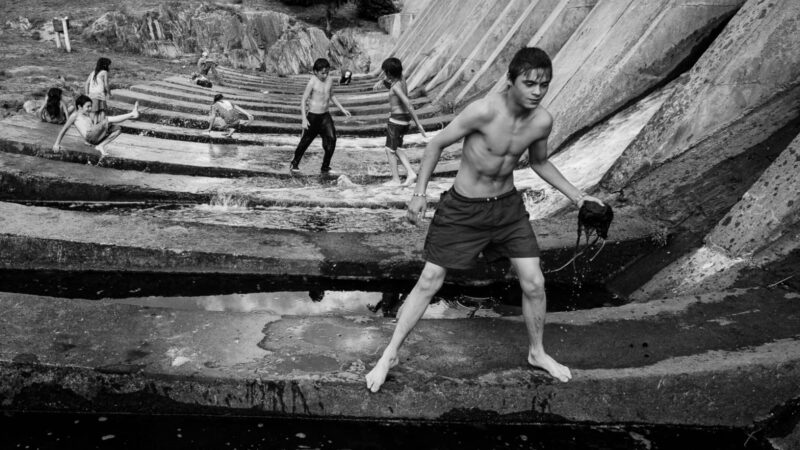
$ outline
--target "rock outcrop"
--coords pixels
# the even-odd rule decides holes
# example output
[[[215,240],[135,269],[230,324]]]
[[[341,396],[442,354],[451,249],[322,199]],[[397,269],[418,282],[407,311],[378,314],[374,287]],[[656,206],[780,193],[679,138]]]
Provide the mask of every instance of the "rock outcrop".
[[[101,16],[83,31],[83,39],[116,49],[172,58],[208,50],[219,63],[239,68],[253,68],[279,74],[294,74],[308,72],[316,58],[327,57],[334,67],[348,69],[356,73],[367,71],[372,63],[361,46],[362,32],[352,29],[342,30],[329,39],[321,29],[304,24],[285,14],[273,11],[247,11],[231,6],[203,4],[196,4],[177,7],[162,3],[158,8],[135,17],[119,11],[111,11]],[[374,39],[368,39],[370,45],[375,46]]]

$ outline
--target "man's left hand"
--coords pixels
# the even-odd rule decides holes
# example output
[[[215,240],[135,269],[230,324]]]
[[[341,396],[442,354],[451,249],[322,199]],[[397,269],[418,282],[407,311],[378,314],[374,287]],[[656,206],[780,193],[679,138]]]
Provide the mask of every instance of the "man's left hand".
[[[578,203],[576,207],[581,208],[586,201],[590,201],[595,202],[601,205],[605,205],[603,201],[598,198],[588,195],[586,195],[582,197],[582,198]]]

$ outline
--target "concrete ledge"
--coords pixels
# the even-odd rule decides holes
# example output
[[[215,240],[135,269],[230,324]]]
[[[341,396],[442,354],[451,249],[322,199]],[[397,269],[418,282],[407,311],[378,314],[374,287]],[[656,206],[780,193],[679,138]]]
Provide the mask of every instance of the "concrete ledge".
[[[246,226],[227,225],[183,217],[171,218],[170,214],[146,215],[82,212],[0,203],[0,244],[7,256],[0,262],[0,269],[21,269],[126,272],[140,272],[232,274],[260,274],[266,276],[316,276],[331,279],[370,280],[391,279],[406,282],[415,281],[424,263],[420,257],[428,223],[415,227],[403,223],[403,210],[377,210],[371,214],[359,213],[363,220],[375,221],[373,232],[313,231],[295,227],[279,229],[253,223]],[[649,238],[654,226],[636,215],[635,211],[619,210],[613,232],[614,238],[592,263],[584,278],[587,283],[600,283],[607,277],[655,247]],[[572,257],[576,222],[574,215],[533,222],[541,249],[544,269],[559,267]],[[475,285],[504,279],[504,272],[483,264],[472,270],[453,272],[449,282]],[[571,268],[548,275],[548,281],[570,283],[575,275]],[[358,210],[349,210],[338,214],[355,214]],[[286,218],[286,224],[303,222]]]
[[[455,417],[468,410],[502,421],[572,421],[731,426],[747,426],[767,418],[775,407],[787,405],[800,394],[800,344],[796,336],[800,318],[797,295],[767,290],[757,290],[639,305],[549,315],[545,333],[550,354],[573,368],[574,381],[558,384],[542,373],[525,367],[526,332],[520,320],[500,319],[423,320],[410,337],[401,355],[401,366],[393,370],[381,393],[367,394],[362,379],[395,326],[390,320],[364,315],[348,317],[281,317],[265,313],[227,313],[173,310],[0,293],[0,304],[6,312],[0,320],[0,392],[3,408],[161,413],[188,412],[206,407],[248,409],[257,412],[307,416],[337,416],[429,419]]]

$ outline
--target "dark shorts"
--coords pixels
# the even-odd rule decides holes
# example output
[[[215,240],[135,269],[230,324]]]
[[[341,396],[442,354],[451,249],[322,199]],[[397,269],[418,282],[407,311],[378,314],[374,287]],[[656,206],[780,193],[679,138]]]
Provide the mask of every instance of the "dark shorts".
[[[120,129],[120,127],[114,124],[109,124],[106,118],[95,124],[87,131],[85,139],[89,144],[96,145],[100,143],[112,133]]]
[[[107,110],[107,102],[104,100],[99,99],[95,98],[91,98],[92,104],[92,109],[91,111],[96,113],[99,112]]]
[[[428,231],[423,251],[425,260],[449,269],[466,269],[474,266],[478,255],[482,252],[487,260],[492,261],[504,258],[516,258],[539,257],[540,251],[522,197],[516,189],[496,197],[486,198],[470,198],[460,195],[452,188],[441,196],[433,219]]]
[[[385,146],[390,149],[394,151],[399,147],[403,146],[403,138],[405,134],[409,131],[410,125],[401,125],[391,122],[387,122],[387,133]]]

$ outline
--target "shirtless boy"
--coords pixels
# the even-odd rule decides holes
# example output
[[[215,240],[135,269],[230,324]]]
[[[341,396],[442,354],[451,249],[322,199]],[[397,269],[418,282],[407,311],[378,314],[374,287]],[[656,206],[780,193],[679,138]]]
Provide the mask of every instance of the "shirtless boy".
[[[542,342],[546,304],[543,275],[540,268],[538,246],[521,196],[514,188],[513,170],[524,153],[528,152],[531,168],[543,179],[567,196],[579,207],[587,200],[602,202],[583,193],[566,179],[548,159],[547,139],[552,128],[552,116],[539,104],[547,91],[552,75],[551,61],[545,52],[537,48],[523,48],[512,58],[507,75],[508,86],[503,92],[490,94],[466,107],[448,126],[427,144],[414,192],[408,207],[407,217],[413,224],[418,222],[426,207],[426,187],[443,149],[464,137],[461,164],[452,188],[442,195],[428,232],[424,248],[425,265],[417,283],[405,301],[391,340],[373,369],[366,376],[367,389],[376,393],[385,381],[388,371],[398,363],[398,349],[423,314],[433,296],[443,284],[447,270],[469,268],[482,250],[487,259],[509,258],[518,276],[523,293],[522,306],[530,344],[527,356],[528,364],[546,371],[562,383],[571,379],[570,369],[556,361],[545,352]]]
[[[402,65],[399,59],[393,57],[385,59],[381,66],[386,78],[381,83],[389,89],[390,115],[387,125],[387,134],[385,148],[391,172],[393,178],[386,184],[391,185],[401,185],[397,162],[398,158],[406,170],[406,179],[403,185],[407,187],[416,181],[417,176],[412,167],[404,150],[400,148],[403,144],[403,138],[408,131],[412,120],[423,137],[427,136],[408,97],[407,86],[402,74]],[[374,87],[380,87],[377,83]]]
[[[324,154],[321,170],[322,174],[328,174],[331,170],[330,165],[336,143],[336,132],[332,118],[328,110],[330,101],[334,103],[348,119],[352,115],[344,108],[333,94],[333,79],[329,77],[330,65],[327,59],[321,58],[315,61],[313,68],[313,74],[306,87],[301,102],[301,109],[303,133],[290,166],[291,172],[299,172],[299,163],[309,145],[318,135],[322,134],[322,143]]]
[[[95,116],[92,111],[92,99],[85,95],[79,95],[75,101],[76,109],[71,114],[60,131],[52,148],[56,152],[61,151],[61,142],[67,130],[74,124],[79,133],[85,140],[88,145],[95,145],[96,150],[99,150],[102,156],[107,156],[106,146],[120,135],[121,131],[120,127],[114,124],[122,122],[126,120],[138,118],[139,114],[138,109],[138,102],[135,103],[133,109],[128,113],[116,116],[104,116],[97,122],[94,121]]]

